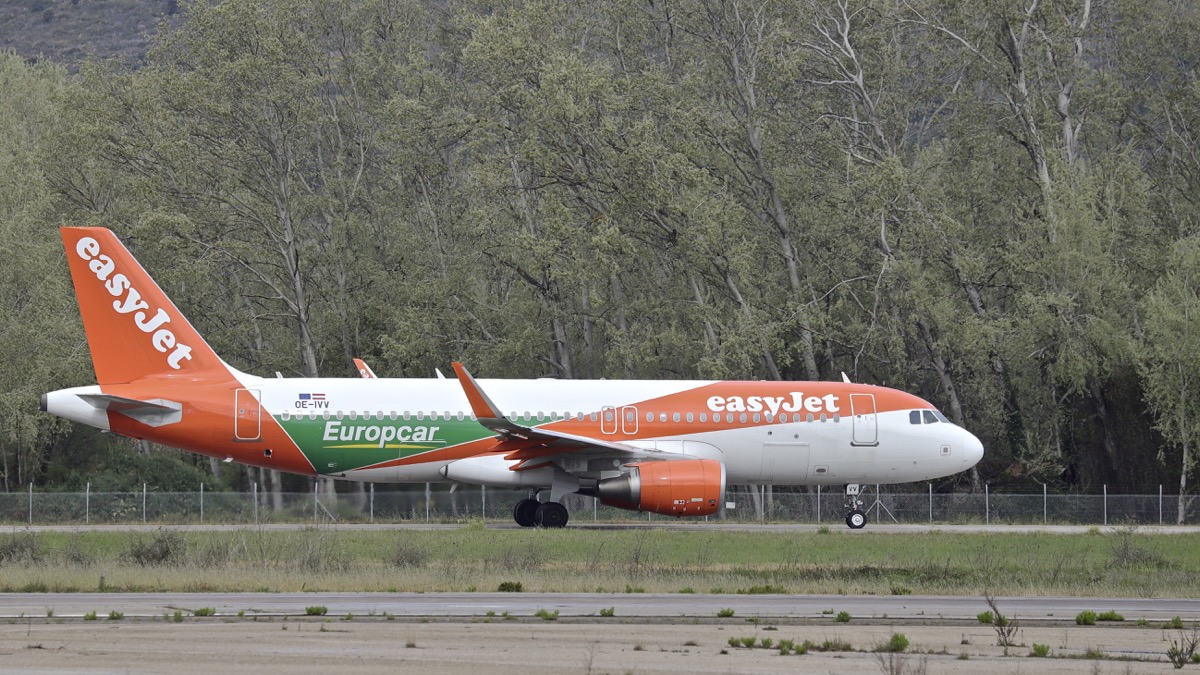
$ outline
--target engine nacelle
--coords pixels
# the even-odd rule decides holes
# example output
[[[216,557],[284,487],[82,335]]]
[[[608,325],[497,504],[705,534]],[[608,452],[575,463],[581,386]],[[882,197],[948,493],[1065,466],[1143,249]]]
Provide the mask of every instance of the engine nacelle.
[[[599,481],[595,489],[595,495],[602,504],[626,509],[645,511],[674,516],[707,516],[718,512],[726,490],[726,474],[723,462],[707,459],[641,462],[630,466],[631,473]]]

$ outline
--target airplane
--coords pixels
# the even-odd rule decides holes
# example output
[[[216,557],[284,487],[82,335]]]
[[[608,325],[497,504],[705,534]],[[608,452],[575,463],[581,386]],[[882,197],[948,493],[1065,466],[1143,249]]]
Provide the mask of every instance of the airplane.
[[[842,382],[475,379],[459,361],[452,364],[455,378],[264,378],[244,373],[223,362],[110,230],[90,227],[60,228],[96,376],[96,384],[49,392],[41,396],[41,409],[77,423],[230,461],[300,474],[360,481],[405,483],[448,482],[527,491],[512,512],[521,527],[563,528],[570,518],[562,498],[577,493],[618,508],[683,517],[719,514],[729,484],[839,486],[845,491],[846,525],[855,530],[866,525],[859,486],[924,481],[968,470],[981,460],[984,446],[973,434],[948,421],[933,405],[914,395],[886,387]]]

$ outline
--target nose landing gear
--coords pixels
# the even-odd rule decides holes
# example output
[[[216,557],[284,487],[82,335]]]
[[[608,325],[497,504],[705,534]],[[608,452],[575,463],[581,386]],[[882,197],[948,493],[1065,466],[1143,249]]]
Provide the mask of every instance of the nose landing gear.
[[[846,496],[845,505],[848,511],[845,521],[849,528],[854,529],[862,529],[865,525],[867,520],[866,515],[861,509],[864,502],[860,499],[860,485],[856,484],[848,484],[844,487]]]

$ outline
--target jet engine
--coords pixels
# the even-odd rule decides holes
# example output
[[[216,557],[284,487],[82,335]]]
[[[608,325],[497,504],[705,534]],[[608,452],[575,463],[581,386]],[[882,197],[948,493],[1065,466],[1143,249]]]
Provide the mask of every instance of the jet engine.
[[[704,516],[714,514],[719,510],[726,489],[726,474],[723,462],[707,459],[641,462],[629,466],[630,472],[617,477],[600,480],[595,487],[595,495],[602,504],[626,509],[652,512],[672,516]]]

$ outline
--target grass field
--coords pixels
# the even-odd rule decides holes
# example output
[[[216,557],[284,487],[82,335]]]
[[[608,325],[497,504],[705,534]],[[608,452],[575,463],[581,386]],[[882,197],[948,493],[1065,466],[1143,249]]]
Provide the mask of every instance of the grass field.
[[[504,583],[525,591],[563,592],[799,593],[1064,595],[1130,597],[1200,597],[1200,537],[1138,533],[1134,528],[1074,535],[1046,534],[919,533],[902,536],[833,531],[791,534],[759,532],[686,532],[655,530],[498,530],[477,523],[452,531],[353,531],[322,529],[267,531],[252,528],[199,532],[14,532],[0,535],[0,592],[162,591],[288,591],[495,591]]]

